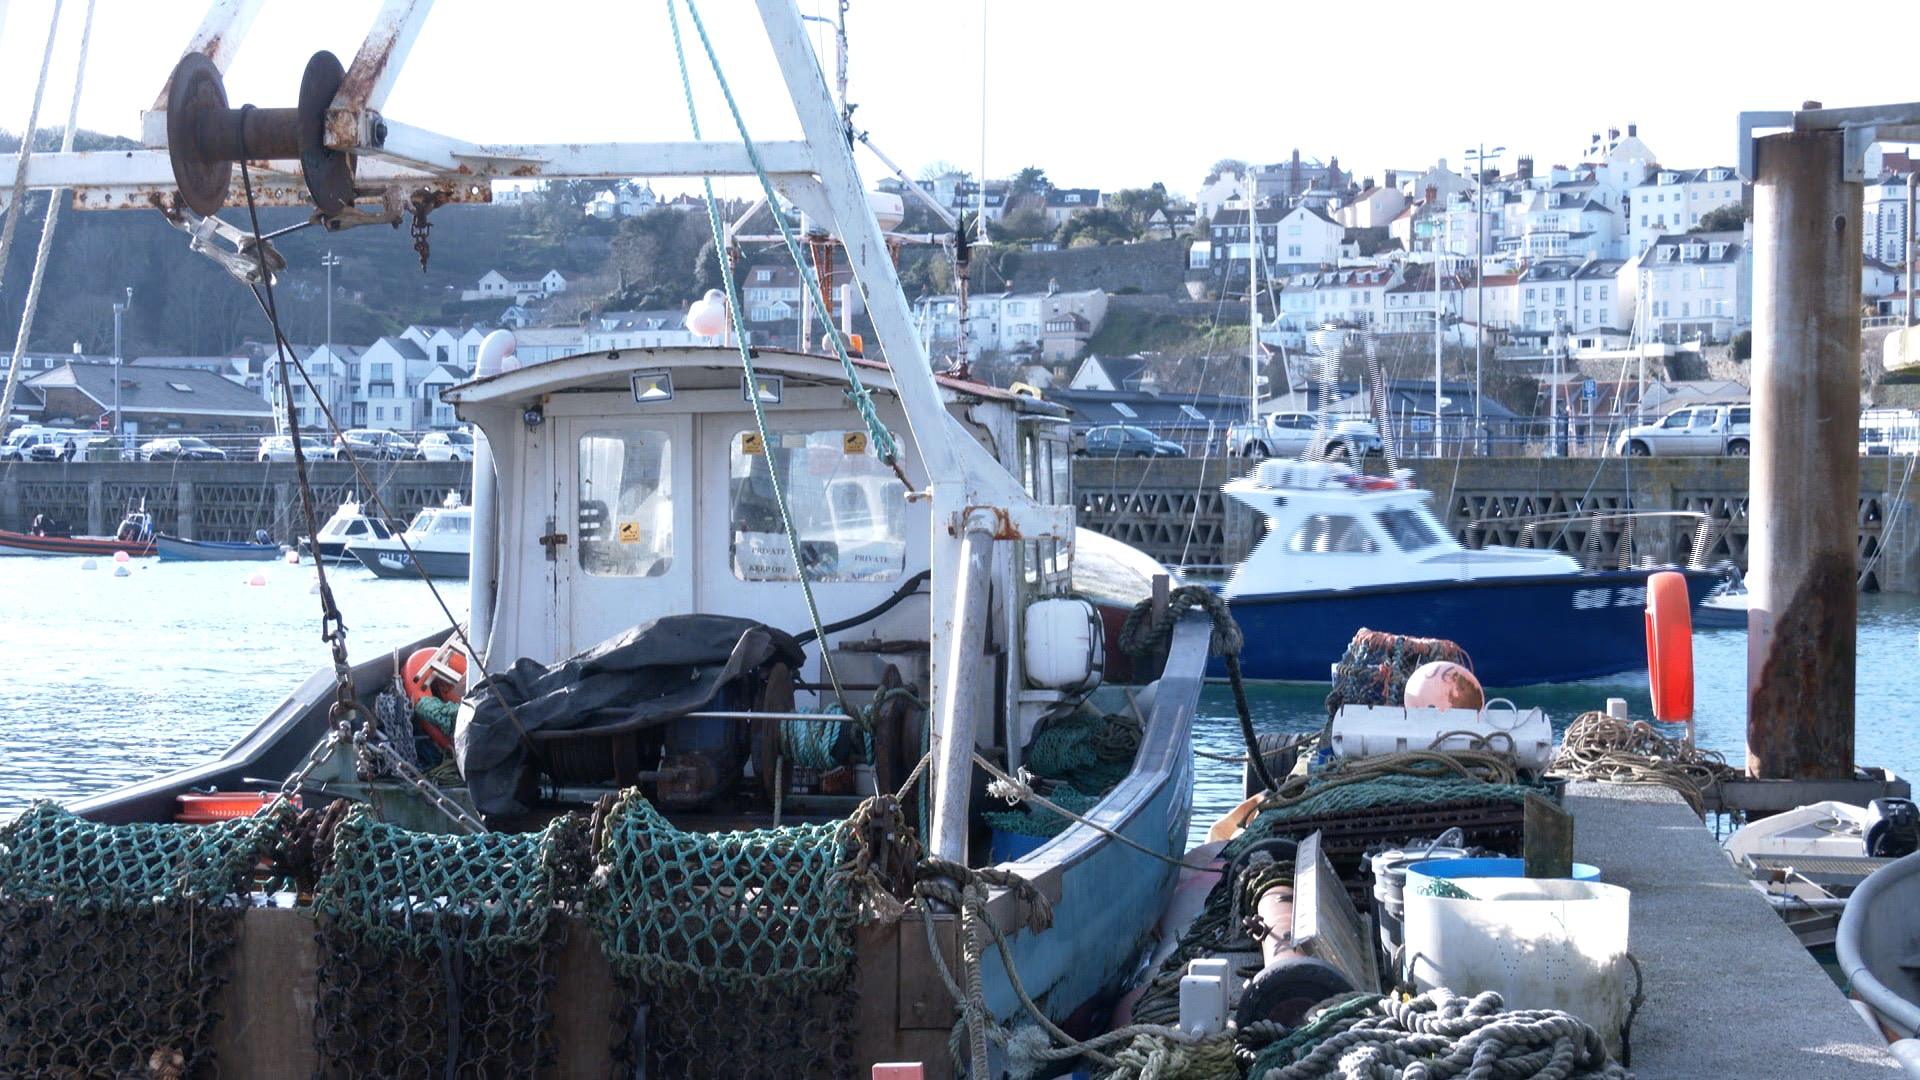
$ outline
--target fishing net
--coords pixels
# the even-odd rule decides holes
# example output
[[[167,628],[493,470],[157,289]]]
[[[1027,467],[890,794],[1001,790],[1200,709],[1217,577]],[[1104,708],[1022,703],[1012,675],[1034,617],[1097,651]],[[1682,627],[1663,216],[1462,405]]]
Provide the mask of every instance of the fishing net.
[[[636,792],[629,791],[606,814],[600,847],[601,874],[590,902],[603,946],[624,996],[615,1055],[630,1067],[642,1052],[648,1076],[849,1076],[853,1070],[851,1038],[855,1005],[856,839],[846,822],[711,834],[680,831]]]
[[[560,818],[541,833],[450,835],[415,832],[377,821],[366,808],[354,808],[333,828],[330,860],[316,894],[320,951],[314,1033],[322,1077],[533,1075],[551,1062],[549,994],[565,926],[554,905],[572,865],[570,833],[584,829],[576,817]]]
[[[1140,723],[1123,715],[1103,715],[1099,710],[1083,703],[1079,708],[1044,720],[1036,729],[1023,754],[1023,769],[1037,777],[1055,782],[1044,794],[1049,800],[1074,813],[1085,813],[1130,773],[1142,737]],[[1036,805],[982,815],[989,827],[1021,836],[1051,837],[1071,824],[1070,820]]]
[[[263,839],[279,820],[277,814],[206,825],[93,823],[43,801],[0,829],[0,1075],[86,1077],[211,1075],[215,1069],[211,1041],[217,995],[229,976],[229,959]]]
[[[1406,682],[1415,669],[1428,662],[1450,661],[1471,669],[1471,660],[1461,646],[1443,639],[1414,637],[1363,628],[1357,631],[1335,669],[1333,688],[1327,699],[1328,716],[1333,716],[1343,704],[1374,705],[1396,705],[1402,703]]]

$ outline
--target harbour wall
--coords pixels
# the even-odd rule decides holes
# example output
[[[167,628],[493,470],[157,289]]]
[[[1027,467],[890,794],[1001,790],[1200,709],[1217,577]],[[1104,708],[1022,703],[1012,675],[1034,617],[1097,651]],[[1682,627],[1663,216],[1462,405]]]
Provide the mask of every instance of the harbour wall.
[[[1435,511],[1465,544],[1521,544],[1523,518],[1547,514],[1604,514],[1622,510],[1697,511],[1713,523],[1704,554],[1708,564],[1728,560],[1747,568],[1746,458],[1679,457],[1628,459],[1472,458],[1409,461],[1417,485],[1433,492]],[[81,462],[0,464],[0,529],[22,530],[41,512],[85,534],[109,534],[126,511],[144,504],[162,531],[201,540],[247,540],[262,528],[283,544],[307,533],[292,463]],[[1247,470],[1237,459],[1077,459],[1073,464],[1081,524],[1138,547],[1162,562],[1180,565],[1230,565],[1242,558],[1257,535],[1257,515],[1219,493],[1220,485]],[[1913,516],[1920,489],[1909,490],[1913,458],[1862,458],[1856,547],[1866,589],[1920,593],[1920,521]],[[346,462],[309,463],[318,519],[325,520],[341,502],[375,488],[391,514],[404,519],[455,491],[471,498],[470,465],[446,462],[363,462],[359,474]],[[1618,521],[1593,523],[1575,517],[1562,527],[1539,531],[1534,543],[1614,561],[1625,542],[1635,557],[1684,562],[1695,539],[1690,524],[1680,518],[1642,521],[1630,537]]]
[[[199,540],[251,540],[258,529],[266,529],[277,542],[288,543],[309,533],[293,463],[214,462],[0,463],[0,529],[24,530],[37,514],[46,514],[79,534],[110,535],[126,512],[144,506],[162,532]],[[404,520],[423,507],[440,503],[451,490],[471,498],[471,464],[448,462],[361,462],[358,475],[350,462],[317,461],[308,463],[317,519],[323,523],[344,500],[357,497],[366,502],[371,487],[391,515]]]
[[[1466,545],[1523,544],[1522,519],[1537,515],[1589,515],[1623,511],[1689,511],[1703,514],[1712,525],[1703,554],[1708,565],[1729,560],[1746,570],[1748,460],[1734,457],[1610,458],[1509,458],[1417,459],[1406,463],[1419,487],[1433,492],[1435,512]],[[1258,535],[1259,516],[1218,492],[1221,485],[1251,467],[1238,459],[1078,459],[1073,469],[1081,525],[1134,545],[1165,563],[1192,566],[1224,566],[1241,560]],[[1865,589],[1920,593],[1920,521],[1914,521],[1913,457],[1874,457],[1860,459],[1860,503],[1856,544]],[[1612,566],[1626,542],[1634,559],[1685,562],[1695,539],[1692,521],[1680,518],[1641,519],[1629,533],[1620,520],[1593,522],[1574,516],[1563,524],[1538,531],[1533,545],[1588,554]]]

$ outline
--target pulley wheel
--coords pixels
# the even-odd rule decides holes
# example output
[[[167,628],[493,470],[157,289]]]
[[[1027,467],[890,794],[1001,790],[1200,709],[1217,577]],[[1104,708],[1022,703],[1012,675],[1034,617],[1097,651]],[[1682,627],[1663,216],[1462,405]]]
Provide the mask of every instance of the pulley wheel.
[[[321,213],[331,218],[352,205],[355,193],[352,160],[348,154],[328,147],[325,143],[327,112],[344,79],[345,71],[337,57],[325,50],[314,53],[306,66],[299,93],[298,110],[301,162],[310,199]]]
[[[189,208],[202,216],[212,216],[224,206],[231,182],[232,161],[224,159],[210,159],[201,149],[199,132],[202,119],[224,113],[228,107],[222,76],[216,65],[202,52],[188,52],[176,65],[170,83],[166,118],[169,155],[176,184]]]

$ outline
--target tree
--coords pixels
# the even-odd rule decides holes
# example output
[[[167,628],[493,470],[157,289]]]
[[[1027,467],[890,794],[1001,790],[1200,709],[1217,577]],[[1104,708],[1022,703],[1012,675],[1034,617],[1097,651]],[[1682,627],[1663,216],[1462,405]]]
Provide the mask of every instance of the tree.
[[[1042,168],[1030,165],[1019,170],[1010,181],[1008,195],[1010,199],[1027,194],[1046,192],[1051,185]]]
[[[1153,215],[1167,208],[1170,201],[1164,183],[1155,182],[1146,188],[1123,189],[1114,193],[1107,201],[1109,207],[1125,219],[1136,234],[1144,233]]]
[[[1241,160],[1233,158],[1223,158],[1216,161],[1210,168],[1204,182],[1211,183],[1226,175],[1240,176],[1245,174],[1248,167],[1247,163]]]
[[[1040,210],[1029,207],[1007,213],[993,230],[997,239],[1019,242],[1040,240],[1048,235],[1049,227],[1044,214]]]
[[[948,175],[956,176],[963,180],[971,179],[971,174],[949,161],[942,159],[925,164],[918,172],[917,179],[921,181],[932,181]]]
[[[1127,242],[1137,238],[1139,233],[1125,216],[1114,210],[1102,207],[1089,210],[1075,216],[1061,226],[1056,236],[1056,242],[1062,247],[1085,246]]]
[[[1694,233],[1724,231],[1739,231],[1750,218],[1748,211],[1743,204],[1730,204],[1715,209],[1702,216],[1698,224],[1689,230]]]

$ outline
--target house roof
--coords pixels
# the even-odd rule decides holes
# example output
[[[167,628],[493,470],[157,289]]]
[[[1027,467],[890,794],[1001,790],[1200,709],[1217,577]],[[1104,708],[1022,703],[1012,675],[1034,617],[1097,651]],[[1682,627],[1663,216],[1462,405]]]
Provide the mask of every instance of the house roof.
[[[685,313],[674,309],[639,311],[612,311],[602,312],[598,319],[602,332],[622,331],[675,330],[684,328]]]
[[[1173,393],[1159,394],[1135,390],[1100,391],[1058,388],[1047,391],[1045,399],[1072,409],[1072,426],[1082,428],[1112,424],[1138,424],[1172,426],[1205,426],[1210,419],[1217,424],[1243,419],[1248,407],[1245,398]]]
[[[130,366],[120,370],[120,406],[123,411],[193,415],[253,416],[270,417],[274,411],[258,394],[215,373],[193,368],[152,366],[136,368]],[[43,393],[58,388],[74,388],[104,408],[110,408],[114,399],[114,369],[110,366],[68,363],[27,380]]]
[[[384,336],[376,340],[375,345],[384,344],[397,353],[404,359],[411,360],[427,360],[427,354],[418,344],[407,338],[391,336]]]
[[[1743,233],[1739,231],[1675,234],[1663,234],[1656,238],[1647,250],[1649,254],[1664,246],[1682,248],[1696,243],[1705,249],[1698,258],[1678,259],[1663,263],[1655,256],[1650,260],[1643,254],[1644,264],[1656,267],[1684,262],[1689,264],[1712,263],[1732,263],[1739,259],[1742,249]],[[1711,254],[1714,243],[1722,243],[1726,245],[1718,259]]]

